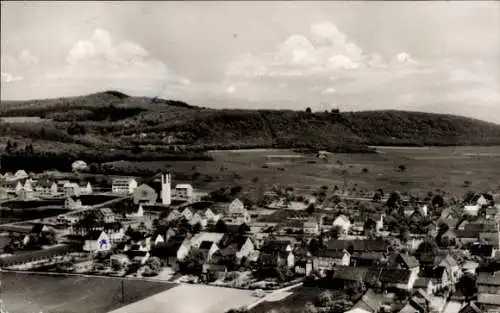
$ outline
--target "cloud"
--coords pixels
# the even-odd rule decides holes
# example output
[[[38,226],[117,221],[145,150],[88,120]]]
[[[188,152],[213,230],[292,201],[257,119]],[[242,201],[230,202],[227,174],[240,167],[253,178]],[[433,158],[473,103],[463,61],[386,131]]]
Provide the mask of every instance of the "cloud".
[[[145,48],[136,43],[129,41],[115,42],[109,32],[102,29],[95,29],[90,38],[77,41],[71,48],[66,57],[66,65],[61,68],[49,72],[44,75],[45,80],[39,83],[49,83],[58,88],[76,88],[83,85],[90,91],[101,90],[107,88],[115,88],[125,91],[138,92],[147,96],[159,94],[167,95],[181,86],[189,85],[191,81],[187,78],[179,75],[170,70],[164,62],[151,56]]]
[[[329,88],[325,88],[322,92],[324,94],[332,94],[336,92],[335,88],[333,87],[327,87]]]
[[[23,48],[19,53],[11,55],[5,54],[1,55],[1,68],[3,72],[1,74],[1,83],[11,83],[22,80],[26,77],[30,77],[32,71],[34,66],[38,64],[38,57],[30,52],[29,50]]]
[[[466,70],[461,69],[457,69],[452,71],[449,75],[448,82],[453,83],[478,82],[477,81],[481,79],[480,78],[472,73]]]
[[[10,83],[24,79],[20,76],[13,76],[12,74],[8,73],[1,72],[1,83]]]
[[[310,25],[310,36],[296,34],[292,35],[279,45],[275,51],[254,55],[247,53],[238,56],[227,65],[226,75],[232,77],[248,78],[257,77],[294,77],[329,74],[343,74],[358,70],[375,69],[385,69],[394,68],[395,70],[413,68],[420,66],[408,53],[402,52],[395,56],[391,62],[387,62],[379,53],[366,53],[344,33],[339,30],[334,23],[327,21]]]
[[[232,84],[231,86],[228,86],[226,90],[227,93],[231,94],[235,92],[236,90],[236,86],[235,88]]]

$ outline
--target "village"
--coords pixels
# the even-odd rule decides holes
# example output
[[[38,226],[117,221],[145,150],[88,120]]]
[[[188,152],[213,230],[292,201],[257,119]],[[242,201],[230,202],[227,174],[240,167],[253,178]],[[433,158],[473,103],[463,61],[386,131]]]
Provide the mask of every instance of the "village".
[[[4,240],[0,262],[2,270],[48,272],[155,279],[179,283],[204,284],[233,288],[254,290],[255,297],[264,299],[271,290],[298,285],[320,287],[326,290],[313,302],[307,303],[304,312],[338,312],[361,313],[396,312],[492,313],[500,312],[500,205],[495,203],[496,194],[468,192],[461,201],[450,200],[437,191],[422,199],[394,192],[386,193],[380,189],[362,198],[354,198],[338,188],[330,191],[327,185],[313,194],[298,194],[291,188],[270,186],[262,203],[257,204],[237,197],[241,187],[227,188],[225,195],[221,190],[201,191],[186,183],[173,184],[171,173],[159,173],[146,183],[135,177],[114,177],[109,191],[99,191],[89,182],[63,180],[35,179],[24,171],[2,175],[2,207],[14,201],[48,201],[58,199],[66,211],[55,216],[0,225]],[[92,197],[105,199],[99,204],[88,200]]]

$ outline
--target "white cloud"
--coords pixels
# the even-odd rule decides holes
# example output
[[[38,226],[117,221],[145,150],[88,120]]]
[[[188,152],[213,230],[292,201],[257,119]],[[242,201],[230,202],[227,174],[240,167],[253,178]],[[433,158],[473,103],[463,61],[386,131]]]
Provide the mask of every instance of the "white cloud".
[[[22,78],[24,77],[16,76],[11,75],[13,74],[1,72],[1,83],[10,83],[24,79]]]
[[[407,53],[403,52],[399,54],[389,64],[379,53],[367,54],[344,33],[340,32],[334,23],[327,21],[310,25],[310,37],[298,34],[292,35],[277,47],[276,51],[254,55],[247,53],[236,57],[228,66],[226,72],[227,76],[244,78],[261,77],[265,76],[272,77],[293,77],[330,74],[334,73],[341,74],[368,68],[377,69],[386,69],[390,67],[396,70],[412,67],[419,64]]]
[[[456,69],[451,72],[449,76],[448,81],[452,83],[473,82],[477,82],[479,78],[477,76],[466,70],[460,69]]]
[[[164,94],[176,90],[179,86],[191,84],[190,80],[179,76],[170,70],[161,60],[151,57],[147,50],[138,44],[131,41],[115,42],[110,34],[102,29],[95,29],[89,39],[77,41],[70,49],[66,58],[67,63],[64,67],[45,73],[45,81],[38,82],[42,84],[48,83],[61,88],[76,88],[79,84],[90,90],[101,90],[107,88],[115,88],[125,91],[140,91],[145,95],[154,95],[160,92]]]
[[[236,90],[236,88],[232,85],[228,87],[227,86],[226,92],[230,94],[234,93]]]

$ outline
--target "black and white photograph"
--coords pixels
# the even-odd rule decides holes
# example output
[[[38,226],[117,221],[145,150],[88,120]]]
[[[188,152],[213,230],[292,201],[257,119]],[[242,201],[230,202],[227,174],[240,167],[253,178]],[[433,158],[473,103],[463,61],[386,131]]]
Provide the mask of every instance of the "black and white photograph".
[[[0,202],[0,313],[500,313],[500,1],[1,1]]]

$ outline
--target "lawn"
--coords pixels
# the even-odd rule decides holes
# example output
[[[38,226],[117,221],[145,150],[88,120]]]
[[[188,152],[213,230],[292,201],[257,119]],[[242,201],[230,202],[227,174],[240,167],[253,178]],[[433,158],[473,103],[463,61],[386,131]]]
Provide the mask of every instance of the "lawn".
[[[170,168],[173,174],[173,183],[189,182],[197,188],[210,190],[223,186],[241,185],[244,192],[254,193],[271,188],[274,184],[278,184],[292,187],[297,191],[309,194],[323,186],[342,186],[344,182],[344,170],[348,188],[356,187],[363,190],[373,191],[377,189],[405,191],[425,195],[429,191],[440,189],[461,196],[469,190],[481,190],[499,191],[500,179],[500,147],[443,147],[421,148],[379,148],[377,154],[330,154],[327,160],[318,159],[311,155],[302,155],[286,150],[247,150],[210,152],[215,161],[157,162],[127,162],[128,166],[157,169]],[[470,186],[464,187],[464,181],[470,181]],[[402,164],[406,168],[402,171],[397,168]]]
[[[233,308],[237,308],[249,305],[259,299],[253,296],[251,291],[211,286],[203,285],[181,285],[148,298],[123,307],[109,313],[224,313]]]
[[[166,290],[175,286],[176,284],[135,280],[124,280],[124,291],[125,301],[122,303],[122,296],[121,279],[90,277],[64,276],[54,276],[18,273],[2,272],[2,296],[7,310],[11,313],[28,313],[33,312],[56,313],[106,313],[110,311]]]

